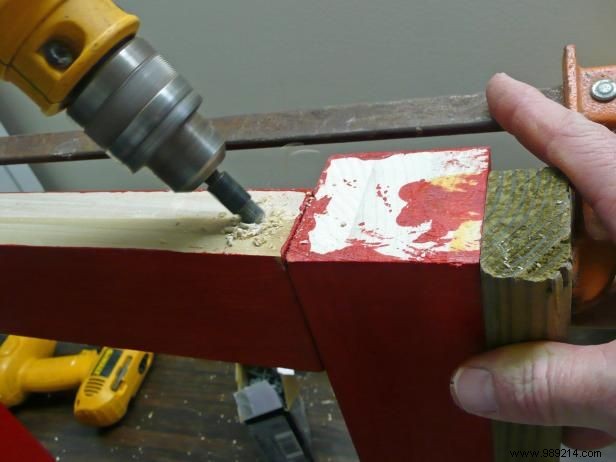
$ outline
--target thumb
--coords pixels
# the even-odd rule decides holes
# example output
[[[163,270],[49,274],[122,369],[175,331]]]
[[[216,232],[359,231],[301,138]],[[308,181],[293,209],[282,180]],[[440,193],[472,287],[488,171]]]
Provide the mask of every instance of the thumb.
[[[454,373],[451,383],[452,396],[457,405],[467,412],[492,419],[518,423],[593,428],[616,437],[616,341],[605,345],[583,347],[551,342],[537,342],[504,347],[476,357],[466,362]]]

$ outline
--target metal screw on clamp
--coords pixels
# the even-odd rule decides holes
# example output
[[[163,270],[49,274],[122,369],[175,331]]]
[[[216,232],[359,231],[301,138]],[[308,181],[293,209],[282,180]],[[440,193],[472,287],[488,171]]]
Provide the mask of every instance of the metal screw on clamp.
[[[614,100],[616,97],[616,82],[611,79],[601,79],[594,83],[591,89],[591,96],[596,100],[600,102],[608,102]]]

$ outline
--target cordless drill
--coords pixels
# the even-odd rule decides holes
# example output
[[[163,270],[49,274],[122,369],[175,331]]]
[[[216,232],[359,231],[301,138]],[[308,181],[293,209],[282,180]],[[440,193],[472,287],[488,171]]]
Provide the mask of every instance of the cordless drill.
[[[74,406],[74,412],[77,419],[84,424],[101,427],[115,424],[125,415],[130,401],[138,391],[153,361],[153,353],[130,350],[126,350],[104,347],[100,351],[87,349],[75,355],[53,357],[56,346],[56,341],[16,336],[8,336],[0,347],[0,404],[9,407],[20,405],[31,392],[47,393],[78,388]]]
[[[0,79],[15,83],[49,116],[68,108],[68,115],[84,128],[86,133],[97,143],[134,172],[146,166],[174,191],[192,191],[206,181],[209,191],[232,213],[239,214],[243,222],[254,223],[262,220],[263,212],[252,200],[249,194],[229,175],[217,170],[225,155],[225,144],[211,123],[198,114],[202,99],[182,76],[142,38],[136,38],[140,19],[123,11],[110,0],[0,0]]]

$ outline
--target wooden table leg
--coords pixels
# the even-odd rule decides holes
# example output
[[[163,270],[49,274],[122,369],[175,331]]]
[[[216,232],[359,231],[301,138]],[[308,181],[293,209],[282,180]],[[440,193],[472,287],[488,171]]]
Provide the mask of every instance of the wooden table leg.
[[[290,274],[360,457],[362,461],[458,461],[489,462],[491,458],[489,422],[463,413],[453,404],[449,391],[450,376],[458,364],[484,347],[479,270],[479,246],[489,166],[489,153],[486,148],[451,151],[396,154],[368,154],[333,158],[324,172],[313,201],[309,206],[287,253]]]

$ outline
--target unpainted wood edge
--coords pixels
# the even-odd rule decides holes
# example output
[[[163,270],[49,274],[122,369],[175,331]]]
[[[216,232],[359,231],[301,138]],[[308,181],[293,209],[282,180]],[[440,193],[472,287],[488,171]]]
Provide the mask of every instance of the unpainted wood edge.
[[[562,341],[566,340],[571,317],[572,283],[572,266],[570,260],[559,262],[542,281],[527,275],[503,277],[494,273],[493,266],[481,263],[481,278],[487,348],[494,348],[508,344],[534,340],[549,340]],[[518,450],[539,450],[544,457],[543,449],[559,449],[562,438],[562,429],[558,427],[529,426],[495,421],[492,426],[494,458],[495,462],[507,462],[518,459],[510,452]],[[547,172],[491,172],[486,209],[488,213],[496,201],[508,201],[507,194],[512,194],[511,201],[521,203],[512,205],[507,213],[523,213],[525,202],[531,203],[534,199],[528,190],[520,192],[520,188],[531,189],[523,183],[537,180],[541,186],[544,180],[549,187],[544,194],[564,194],[565,183],[558,184],[557,175]],[[504,175],[517,176],[521,179],[518,188],[506,189]],[[494,233],[498,231],[490,228],[508,221],[499,219],[491,223],[488,217],[484,226],[484,233]],[[556,229],[555,235],[562,231],[564,236],[568,236],[570,249],[571,229],[565,230]],[[549,451],[542,460],[557,461],[559,457],[549,457]],[[482,246],[482,255],[495,253]],[[563,226],[563,222],[549,222],[553,226]],[[572,210],[571,200],[566,205]],[[522,247],[521,252],[528,250]]]

